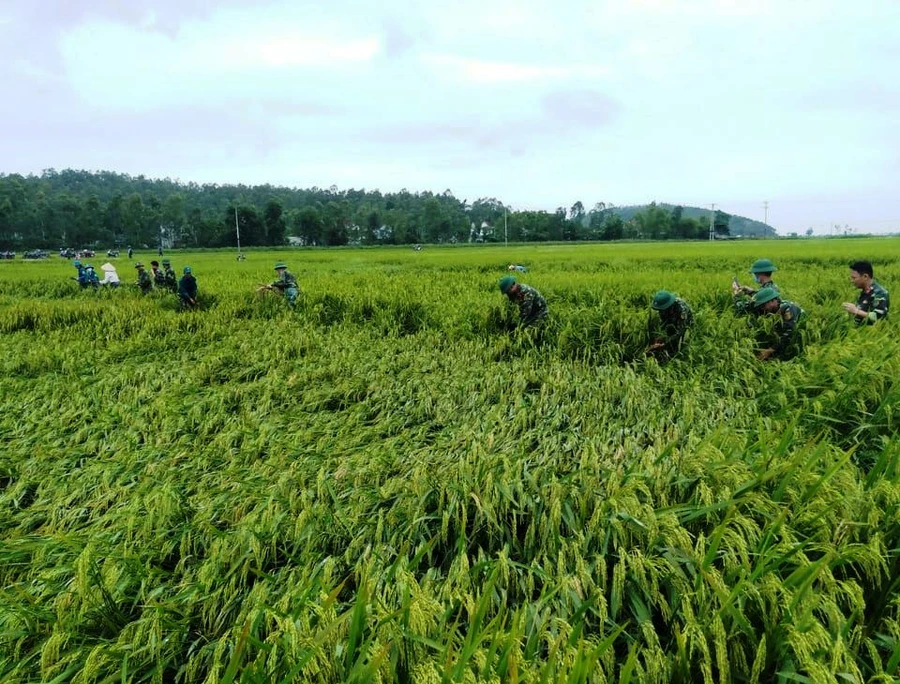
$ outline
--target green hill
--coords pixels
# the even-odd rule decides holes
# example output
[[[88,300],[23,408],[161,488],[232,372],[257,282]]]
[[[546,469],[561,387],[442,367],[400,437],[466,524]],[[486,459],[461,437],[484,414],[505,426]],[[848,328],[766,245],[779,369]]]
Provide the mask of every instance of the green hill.
[[[762,222],[736,215],[730,215],[729,228],[731,236],[746,237],[777,237],[777,232],[773,227]],[[639,212],[650,206],[645,204],[610,208],[606,210],[619,216],[626,222],[632,218]],[[691,218],[708,221],[710,214],[710,209],[688,206],[682,206],[684,218]],[[658,202],[657,206],[669,212],[675,209],[675,205]]]

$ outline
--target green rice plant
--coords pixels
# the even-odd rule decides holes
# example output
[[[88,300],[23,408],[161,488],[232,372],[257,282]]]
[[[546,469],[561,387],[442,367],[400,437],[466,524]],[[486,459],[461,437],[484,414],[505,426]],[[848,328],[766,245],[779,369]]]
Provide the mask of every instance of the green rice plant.
[[[692,244],[543,245],[434,249],[251,251],[245,263],[213,251],[171,255],[176,265],[191,263],[204,298],[202,310],[181,312],[169,293],[142,296],[129,284],[116,291],[80,291],[66,262],[0,263],[0,374],[0,679],[7,681],[141,682],[402,681],[688,682],[893,681],[900,671],[900,463],[896,437],[898,345],[894,319],[857,330],[840,310],[840,302],[856,296],[845,280],[849,260],[877,249],[877,277],[890,288],[900,274],[894,241],[841,240]],[[807,310],[804,354],[788,362],[762,364],[755,359],[757,323],[733,314],[729,281],[762,253],[778,262],[781,290]],[[696,319],[686,347],[667,364],[646,356],[650,296],[664,287],[689,301]],[[530,266],[523,280],[544,293],[552,314],[540,333],[517,330],[517,311],[496,288],[511,261]],[[255,295],[254,285],[271,280],[272,261],[286,257],[303,290],[293,310],[280,297]]]

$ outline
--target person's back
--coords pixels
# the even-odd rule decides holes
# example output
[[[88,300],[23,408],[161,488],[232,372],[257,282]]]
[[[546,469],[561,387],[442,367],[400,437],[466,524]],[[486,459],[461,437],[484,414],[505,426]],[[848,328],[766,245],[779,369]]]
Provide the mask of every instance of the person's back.
[[[525,284],[516,282],[515,277],[507,276],[500,280],[499,286],[502,293],[519,306],[520,322],[523,327],[535,325],[544,320],[549,314],[547,303],[543,296],[534,288]]]
[[[651,325],[651,342],[649,351],[657,354],[661,353],[667,356],[674,356],[684,343],[687,332],[694,322],[694,313],[686,301],[665,290],[661,290],[653,296],[651,308],[660,313],[658,323]]]
[[[115,268],[112,264],[106,263],[101,266],[101,269],[104,273],[104,278],[100,281],[100,285],[115,287],[118,287],[120,282],[119,277]]]

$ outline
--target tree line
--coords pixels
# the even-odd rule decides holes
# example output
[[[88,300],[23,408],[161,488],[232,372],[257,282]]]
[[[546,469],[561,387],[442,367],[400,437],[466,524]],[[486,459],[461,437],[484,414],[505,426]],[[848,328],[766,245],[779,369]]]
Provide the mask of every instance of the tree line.
[[[0,174],[0,249],[127,246],[206,247],[236,246],[238,229],[242,246],[284,245],[291,235],[299,245],[375,245],[427,243],[561,241],[639,239],[707,239],[710,222],[682,216],[683,208],[664,209],[654,203],[624,219],[615,206],[600,202],[588,209],[579,201],[555,211],[514,210],[495,198],[479,198],[472,202],[456,198],[449,190],[442,193],[400,191],[384,194],[376,190],[298,189],[264,185],[226,185],[189,183],[109,172],[49,169],[38,175]],[[730,216],[718,211],[715,216],[715,232],[727,235]]]

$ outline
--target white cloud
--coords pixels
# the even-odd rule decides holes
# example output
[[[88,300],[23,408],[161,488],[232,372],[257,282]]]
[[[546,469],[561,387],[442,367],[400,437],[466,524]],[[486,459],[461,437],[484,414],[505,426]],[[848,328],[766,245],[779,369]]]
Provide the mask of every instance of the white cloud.
[[[207,23],[191,22],[182,25],[177,33],[170,36],[136,27],[106,22],[83,23],[64,35],[60,49],[65,70],[74,89],[89,103],[119,109],[159,107],[171,103],[251,97],[271,93],[299,70],[315,68],[316,75],[372,62],[381,52],[380,38],[374,35],[361,35],[326,26],[292,21],[282,22],[254,19],[243,13],[223,13]]]
[[[28,60],[21,58],[17,58],[11,64],[11,70],[15,73],[24,76],[32,81],[61,83],[63,78],[42,67],[34,64]]]
[[[512,82],[550,81],[562,79],[599,79],[609,74],[609,68],[600,65],[582,64],[560,66],[556,65],[541,65],[471,59],[453,55],[441,54],[424,54],[422,58],[423,63],[442,73],[470,82],[484,84]]]

